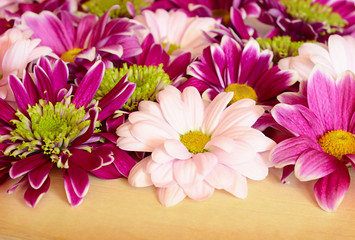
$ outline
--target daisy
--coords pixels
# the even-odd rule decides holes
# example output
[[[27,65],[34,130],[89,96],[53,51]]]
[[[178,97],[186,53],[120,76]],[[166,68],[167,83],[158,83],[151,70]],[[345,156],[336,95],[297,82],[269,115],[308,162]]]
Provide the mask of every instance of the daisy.
[[[24,198],[28,205],[35,207],[42,195],[48,191],[50,184],[50,170],[55,167],[63,170],[64,186],[69,203],[73,206],[79,205],[89,190],[89,180],[88,173],[107,179],[116,178],[126,175],[135,162],[128,154],[118,148],[106,139],[111,139],[109,130],[114,124],[115,128],[119,125],[109,121],[109,117],[115,111],[108,105],[112,104],[118,108],[126,101],[133,89],[126,83],[119,84],[100,104],[92,99],[101,81],[104,71],[104,63],[96,62],[89,70],[74,93],[72,86],[68,85],[68,69],[65,63],[61,60],[56,61],[52,67],[47,58],[41,58],[34,67],[33,79],[28,72],[22,81],[12,74],[10,77],[9,82],[18,106],[17,110],[13,109],[1,99],[3,111],[0,117],[1,121],[1,146],[4,158],[12,158],[11,167],[8,175],[13,179],[21,179],[8,192],[13,192],[19,184],[26,184],[27,188]],[[127,88],[131,88],[127,94],[121,92]],[[122,98],[118,99],[119,94]]]
[[[137,30],[136,33],[141,43],[150,32],[152,34],[156,43],[161,44],[166,52],[173,57],[177,57],[177,56],[187,52],[191,52],[191,57],[193,58],[198,56],[206,46],[207,46],[211,43],[205,35],[214,36],[209,31],[216,28],[219,22],[212,18],[204,17],[190,17],[186,15],[186,13],[179,11],[168,11],[161,9],[159,9],[155,12],[148,10],[143,11],[141,15],[134,16],[134,19],[145,27],[143,30]]]
[[[49,55],[52,52],[50,48],[46,47],[39,47],[40,41],[39,39],[30,39],[31,35],[30,31],[22,31],[14,28],[8,30],[0,36],[0,77],[1,75],[0,84],[0,98],[4,99],[14,105],[15,100],[8,84],[8,77],[13,74],[19,77],[22,77],[25,71],[27,64],[37,59],[41,56]]]
[[[172,206],[180,202],[187,196],[196,200],[202,200],[210,197],[216,189],[223,189],[240,198],[245,198],[247,194],[247,184],[246,179],[261,180],[268,175],[268,167],[265,160],[269,150],[276,144],[257,130],[250,127],[264,112],[263,108],[255,105],[254,101],[250,99],[245,99],[228,106],[227,105],[233,97],[231,93],[221,93],[211,102],[204,102],[196,88],[190,87],[181,92],[173,86],[168,86],[157,95],[157,102],[145,101],[141,102],[138,111],[130,114],[127,122],[117,129],[119,147],[125,150],[151,152],[151,155],[143,159],[131,170],[128,180],[131,185],[138,187],[143,187],[153,185],[157,188],[158,197],[161,203],[166,206]]]
[[[334,79],[336,79],[344,72],[348,70],[355,73],[355,62],[353,58],[355,54],[355,38],[350,36],[345,36],[333,35],[329,37],[327,44],[317,43],[305,43],[301,45],[298,51],[298,56],[291,57],[283,59],[279,62],[278,66],[282,69],[292,69],[298,72],[301,81],[307,81],[315,65],[320,65],[329,72]]]
[[[220,93],[225,91],[234,93],[232,103],[244,98],[249,98],[255,100],[258,104],[267,105],[273,105],[276,101],[276,96],[288,88],[296,82],[296,77],[291,71],[282,71],[272,63],[273,54],[268,50],[261,51],[258,43],[252,39],[247,42],[244,48],[234,40],[224,35],[220,44],[214,44],[204,50],[199,60],[194,62],[188,67],[187,74],[193,76],[180,87],[194,86],[207,97],[211,100]]]
[[[329,35],[337,33],[346,35],[350,34],[354,31],[355,15],[354,17],[355,5],[352,1],[344,0],[339,1],[325,0],[264,0],[259,2],[262,10],[259,19],[262,22],[266,24],[273,25],[274,29],[270,31],[266,37],[282,36],[287,35],[291,36],[292,41],[298,41],[315,40],[325,42]]]
[[[316,67],[312,72],[307,83],[307,107],[300,104],[291,105],[282,103],[275,106],[271,112],[276,122],[293,134],[293,136],[279,143],[273,151],[271,155],[271,160],[276,167],[286,169],[285,177],[294,169],[295,175],[299,180],[304,181],[317,180],[314,186],[314,192],[316,200],[321,208],[327,211],[335,211],[342,201],[349,187],[350,181],[349,171],[348,167],[355,166],[355,139],[354,135],[355,131],[354,121],[355,105],[354,93],[355,89],[355,77],[353,73],[348,71],[338,76],[336,84],[331,76],[319,67]]]

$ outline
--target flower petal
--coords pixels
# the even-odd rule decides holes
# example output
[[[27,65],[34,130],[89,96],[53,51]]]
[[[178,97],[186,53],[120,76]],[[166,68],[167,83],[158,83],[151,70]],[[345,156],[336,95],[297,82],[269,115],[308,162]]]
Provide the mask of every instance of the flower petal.
[[[31,207],[35,207],[40,200],[43,196],[48,190],[50,185],[50,181],[49,176],[45,181],[40,188],[36,189],[35,189],[30,186],[27,189],[24,195],[25,203]]]
[[[158,188],[157,190],[158,198],[162,205],[166,206],[167,207],[173,206],[177,204],[183,200],[186,196],[186,195],[182,189],[182,188],[176,185],[177,186],[165,188]]]
[[[231,184],[225,188],[224,189],[229,192],[235,196],[240,198],[242,199],[246,198],[248,193],[247,182],[246,177],[245,177],[237,172],[235,170],[233,174],[234,177]]]
[[[217,164],[210,173],[206,176],[205,181],[212,186],[217,189],[223,189],[229,187],[233,182],[234,178],[233,173],[234,175],[234,171],[230,168],[222,164]]]
[[[179,141],[175,139],[171,139],[164,141],[164,147],[167,153],[171,156],[177,159],[181,159],[181,160],[190,158],[193,155],[187,149],[184,144]]]
[[[46,163],[48,161],[50,161],[42,154],[36,154],[29,157],[16,161],[9,171],[10,177],[14,179],[19,177]]]
[[[350,178],[349,171],[346,166],[340,165],[337,170],[326,176],[320,179],[315,183],[314,188],[314,193],[317,201],[320,207],[326,211],[331,212],[335,211],[342,201],[349,187],[350,183]]]
[[[33,170],[28,173],[28,179],[30,184],[32,188],[37,189],[41,187],[47,178],[53,165],[53,162],[48,162]]]
[[[151,174],[147,174],[145,170],[146,168],[147,163],[149,163],[149,161],[153,161],[151,159],[151,157],[147,157],[145,158],[139,162],[132,168],[128,177],[128,183],[133,186],[136,187],[144,187],[153,185],[150,175]]]
[[[67,170],[68,176],[71,182],[71,184],[75,193],[79,198],[83,198],[87,193],[89,188],[89,178],[87,172],[81,168],[72,163],[73,162],[69,163],[69,167]]]
[[[77,195],[74,190],[72,185],[71,180],[67,172],[68,171],[63,171],[64,186],[65,188],[66,194],[68,201],[71,205],[72,206],[77,206],[81,204],[83,200],[83,198],[77,196]]]

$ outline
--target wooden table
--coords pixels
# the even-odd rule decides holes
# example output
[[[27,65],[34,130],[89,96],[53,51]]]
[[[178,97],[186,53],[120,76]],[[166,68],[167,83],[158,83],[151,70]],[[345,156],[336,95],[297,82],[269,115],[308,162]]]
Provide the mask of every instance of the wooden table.
[[[42,199],[36,208],[30,208],[24,203],[23,198],[24,189],[18,189],[13,195],[7,195],[6,190],[13,184],[8,182],[0,187],[0,239],[4,240],[51,239],[49,240],[66,239],[185,239],[323,239],[355,239],[355,189],[354,182],[355,174],[351,170],[352,184],[343,202],[336,213],[327,213],[318,207],[313,195],[313,182],[300,182],[292,176],[289,184],[282,185],[279,181],[280,169],[271,169],[269,176],[263,181],[248,181],[249,193],[248,197],[244,200],[239,199],[221,190],[217,190],[211,198],[201,202],[187,199],[174,207],[166,208],[158,202],[154,187],[142,188],[132,188],[125,179],[111,180],[102,180],[90,177],[90,189],[82,205],[73,208],[67,203],[60,171],[51,172],[52,180],[50,190]]]

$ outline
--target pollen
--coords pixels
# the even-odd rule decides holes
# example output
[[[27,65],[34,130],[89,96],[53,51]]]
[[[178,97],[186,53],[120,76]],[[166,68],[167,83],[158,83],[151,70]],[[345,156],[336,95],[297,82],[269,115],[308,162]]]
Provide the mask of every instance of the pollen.
[[[230,12],[228,10],[222,9],[215,9],[213,10],[212,11],[212,16],[215,18],[221,18],[224,25],[228,25],[230,22],[231,17],[230,16]]]
[[[324,152],[329,154],[341,160],[343,155],[348,154],[355,154],[355,139],[354,134],[341,130],[336,130],[334,131],[330,131],[325,134],[318,140],[318,144],[320,145]]]
[[[189,152],[194,154],[206,152],[208,151],[205,149],[205,145],[211,140],[211,137],[199,131],[190,131],[180,136],[180,141],[185,145]]]
[[[68,50],[68,51],[63,53],[60,58],[64,61],[66,62],[70,62],[74,63],[74,61],[75,57],[84,49],[78,48],[73,48],[75,49]]]
[[[234,83],[229,85],[225,88],[225,92],[233,92],[234,94],[232,99],[230,102],[230,104],[232,104],[237,101],[243,99],[247,98],[255,100],[257,103],[258,97],[257,99],[257,95],[253,88],[247,85],[243,84]]]

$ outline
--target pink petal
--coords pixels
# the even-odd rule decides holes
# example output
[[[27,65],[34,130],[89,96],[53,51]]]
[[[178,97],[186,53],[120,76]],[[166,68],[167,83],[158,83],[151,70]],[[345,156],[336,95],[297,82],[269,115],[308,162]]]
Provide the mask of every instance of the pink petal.
[[[139,162],[132,168],[128,177],[128,183],[133,186],[136,187],[144,187],[153,185],[150,175],[151,174],[147,174],[145,170],[148,162],[151,161],[151,157],[146,157],[148,158],[145,158]]]
[[[268,174],[268,167],[266,166],[264,161],[258,153],[252,161],[244,162],[235,166],[231,167],[236,170],[236,171],[244,176],[249,178],[253,180],[261,180],[265,179]]]
[[[151,180],[155,187],[162,188],[171,187],[172,185],[176,185],[175,181],[173,177],[173,167],[172,163],[158,164],[157,164],[153,162],[151,163],[157,166],[150,166],[150,168],[154,168],[153,172],[152,170],[151,173]]]
[[[202,201],[200,200],[204,200],[212,196],[214,192],[214,187],[213,187],[206,182],[204,180],[193,185],[187,186],[184,187],[186,188],[183,188],[186,195],[192,199]]]
[[[316,150],[310,149],[303,152],[298,159],[295,165],[295,176],[302,181],[308,181],[324,177],[324,176],[328,175],[337,169],[338,164],[338,160],[334,157],[326,153]]]
[[[167,153],[171,156],[177,159],[181,159],[181,160],[190,158],[193,154],[188,151],[184,144],[177,140],[173,139],[169,140],[167,140],[164,142],[164,146]]]
[[[210,173],[206,176],[205,181],[212,186],[217,189],[221,189],[229,187],[233,182],[234,178],[234,171],[230,168],[222,164],[217,164]]]
[[[173,166],[173,171],[174,177],[177,183],[184,189],[186,188],[184,187],[190,187],[194,186],[196,182],[201,181],[202,181],[202,179],[200,175],[198,175],[197,168],[196,164],[194,163],[193,159],[188,159],[184,160],[178,160],[174,161]]]
[[[346,166],[340,165],[337,170],[326,176],[318,180],[314,186],[314,193],[317,201],[320,207],[326,211],[331,212],[335,211],[342,201],[348,189],[350,184],[350,180],[349,171]]]
[[[166,206],[167,207],[173,206],[177,204],[183,200],[186,196],[186,195],[182,189],[182,188],[176,185],[177,186],[165,188],[158,188],[157,190],[158,198],[162,205]]]
[[[202,125],[204,113],[204,104],[200,94],[195,87],[188,87],[186,88],[185,88],[182,94],[182,98],[184,103],[185,113],[184,115],[186,120],[187,128],[188,129],[198,129]]]
[[[89,188],[89,180],[88,173],[84,170],[76,165],[72,162],[69,163],[69,167],[67,170],[68,176],[71,182],[71,184],[75,193],[79,198],[83,198],[87,193]]]
[[[152,160],[157,163],[163,164],[167,162],[173,161],[175,158],[169,154],[167,152],[164,147],[165,146],[157,146],[153,151],[151,155]]]
[[[48,190],[50,185],[50,181],[49,177],[48,177],[40,188],[36,189],[35,189],[30,186],[27,189],[24,195],[24,198],[26,202],[26,204],[30,206],[31,207],[35,207],[40,200],[43,196]]]
[[[225,188],[224,189],[229,192],[235,196],[240,198],[242,199],[246,198],[248,193],[247,182],[246,178],[242,175],[234,171],[233,175],[234,177],[231,184]]]
[[[37,189],[39,189],[45,181],[47,178],[53,165],[53,162],[48,162],[33,170],[28,173],[28,179],[30,184],[32,188]]]
[[[193,156],[193,160],[197,168],[197,171],[199,175],[205,176],[211,172],[218,162],[218,160],[215,154],[208,152],[204,152],[206,153],[200,153]]]
[[[10,177],[14,179],[19,177],[23,175],[40,166],[48,161],[50,161],[42,154],[36,154],[29,157],[16,161],[9,171]]]
[[[65,188],[66,194],[68,201],[71,205],[72,206],[77,206],[81,204],[83,200],[83,198],[77,196],[77,195],[74,190],[72,185],[71,180],[67,172],[68,171],[63,171],[64,186]]]

